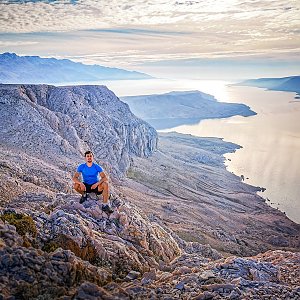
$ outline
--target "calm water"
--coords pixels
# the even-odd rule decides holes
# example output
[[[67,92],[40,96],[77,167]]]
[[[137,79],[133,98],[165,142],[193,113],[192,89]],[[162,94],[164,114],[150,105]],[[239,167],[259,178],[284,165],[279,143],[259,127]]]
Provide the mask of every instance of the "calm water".
[[[239,144],[244,147],[231,154],[226,154],[226,160],[227,169],[237,175],[244,175],[246,182],[255,186],[265,187],[266,191],[258,194],[267,199],[271,199],[267,203],[285,212],[287,216],[296,222],[300,223],[300,100],[294,100],[295,93],[272,91],[251,87],[241,87],[225,86],[229,82],[213,81],[191,81],[165,80],[111,81],[97,83],[107,85],[118,96],[142,95],[168,92],[172,91],[199,90],[214,95],[219,101],[241,103],[248,104],[258,115],[245,118],[239,116],[223,119],[204,120],[194,125],[185,125],[165,130],[191,134],[198,136],[221,137],[225,140]]]

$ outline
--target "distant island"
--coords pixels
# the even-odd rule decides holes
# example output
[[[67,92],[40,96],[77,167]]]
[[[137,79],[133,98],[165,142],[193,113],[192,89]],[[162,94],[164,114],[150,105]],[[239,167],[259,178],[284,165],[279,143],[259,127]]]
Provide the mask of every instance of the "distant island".
[[[295,92],[299,95],[295,98],[300,98],[300,76],[289,76],[291,77],[275,78],[268,78],[252,79],[241,82],[236,85],[251,86],[253,86],[262,88],[266,88],[270,90],[271,90]]]
[[[42,58],[38,56],[19,56],[14,53],[4,53],[0,55],[0,83],[41,83],[52,84],[63,83],[86,82],[90,81],[93,82],[101,80],[111,80],[148,79],[152,78],[150,75],[138,72],[115,68],[111,68],[98,65],[88,65],[66,59],[46,58]]]
[[[204,119],[221,118],[230,117],[235,115],[248,116],[257,114],[246,105],[242,104],[218,102],[213,96],[196,90],[197,91],[192,91],[172,92],[164,94],[145,95],[137,96],[122,97],[121,100],[128,104],[132,112],[136,115],[149,123],[156,129],[163,129],[170,128],[184,124],[195,124]]]

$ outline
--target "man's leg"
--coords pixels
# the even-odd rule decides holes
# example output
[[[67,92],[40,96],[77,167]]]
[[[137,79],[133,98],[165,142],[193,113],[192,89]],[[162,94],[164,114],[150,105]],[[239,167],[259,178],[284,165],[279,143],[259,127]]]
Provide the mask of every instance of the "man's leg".
[[[103,203],[106,204],[108,203],[109,192],[109,188],[108,183],[109,182],[105,181],[103,182],[99,185],[98,186],[98,191],[101,192],[102,192],[103,198]]]
[[[104,182],[98,186],[98,191],[103,193],[103,202],[102,209],[106,214],[110,214],[113,213],[114,210],[110,207],[108,203],[109,193],[109,189],[108,182],[106,181]]]
[[[74,189],[79,193],[81,194],[81,199],[80,197],[79,203],[81,203],[81,204],[87,200],[87,186],[84,184],[85,185],[83,190],[80,185],[81,184],[75,183],[74,185]]]

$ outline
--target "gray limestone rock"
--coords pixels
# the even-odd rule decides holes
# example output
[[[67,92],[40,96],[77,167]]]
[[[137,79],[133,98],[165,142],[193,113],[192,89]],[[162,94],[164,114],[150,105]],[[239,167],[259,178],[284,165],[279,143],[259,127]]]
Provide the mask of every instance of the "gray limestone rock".
[[[131,156],[145,157],[150,155],[156,150],[157,142],[157,133],[152,127],[132,114],[127,104],[120,101],[115,94],[104,86],[70,86],[58,87],[46,85],[1,85],[0,87],[0,110],[1,114],[0,133],[0,164],[1,190],[10,190],[15,185],[19,186],[20,194],[24,190],[34,189],[40,191],[71,192],[71,177],[77,165],[83,161],[83,153],[87,150],[92,150],[98,163],[102,165],[111,178],[121,178],[129,168]]]

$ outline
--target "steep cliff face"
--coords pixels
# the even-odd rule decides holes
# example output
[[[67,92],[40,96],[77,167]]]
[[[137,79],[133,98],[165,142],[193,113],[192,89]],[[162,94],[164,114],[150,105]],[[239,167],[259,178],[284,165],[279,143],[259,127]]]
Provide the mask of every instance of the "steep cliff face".
[[[108,89],[104,86],[74,86],[58,87],[46,85],[0,85],[0,99],[1,119],[0,129],[1,157],[6,163],[9,157],[14,158],[13,151],[21,156],[19,167],[24,170],[28,168],[27,162],[31,164],[31,158],[40,161],[32,165],[39,165],[30,175],[39,176],[49,167],[44,164],[52,165],[68,173],[73,172],[76,165],[81,162],[83,153],[89,149],[93,151],[97,160],[102,164],[110,175],[114,177],[122,177],[128,168],[131,156],[138,156],[142,157],[149,156],[156,149],[157,139],[157,133],[151,126],[133,115],[126,104],[122,102]],[[66,175],[66,180],[70,181],[70,176]],[[2,171],[8,167],[1,166]]]

